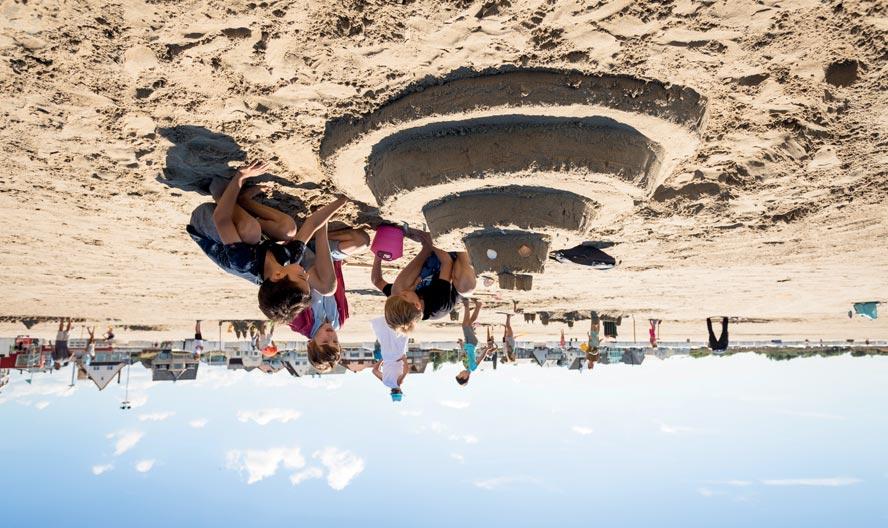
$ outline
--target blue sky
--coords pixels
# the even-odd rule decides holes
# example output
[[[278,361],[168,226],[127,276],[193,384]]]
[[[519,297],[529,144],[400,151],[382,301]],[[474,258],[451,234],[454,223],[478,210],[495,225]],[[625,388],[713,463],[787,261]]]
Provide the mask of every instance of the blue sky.
[[[197,382],[152,384],[142,368],[133,368],[129,396],[138,406],[126,413],[118,408],[123,388],[113,384],[101,394],[85,382],[68,390],[69,375],[36,376],[33,386],[16,377],[0,396],[2,473],[6,526],[184,525],[235,524],[354,526],[357,522],[391,526],[561,525],[684,526],[885,526],[888,522],[888,458],[884,454],[888,425],[883,405],[888,394],[888,358],[815,358],[781,362],[746,354],[723,358],[648,360],[641,366],[600,365],[591,373],[523,365],[477,372],[465,389],[456,385],[452,364],[437,372],[407,377],[403,405],[392,405],[383,386],[368,372],[316,379],[201,368]]]

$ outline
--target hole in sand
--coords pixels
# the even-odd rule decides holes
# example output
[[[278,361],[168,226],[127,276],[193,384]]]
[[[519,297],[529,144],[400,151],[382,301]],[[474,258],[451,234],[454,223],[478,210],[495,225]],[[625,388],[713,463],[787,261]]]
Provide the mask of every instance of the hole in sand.
[[[825,80],[830,84],[837,86],[849,86],[858,80],[858,71],[859,65],[858,61],[850,59],[845,59],[829,64],[825,71]]]

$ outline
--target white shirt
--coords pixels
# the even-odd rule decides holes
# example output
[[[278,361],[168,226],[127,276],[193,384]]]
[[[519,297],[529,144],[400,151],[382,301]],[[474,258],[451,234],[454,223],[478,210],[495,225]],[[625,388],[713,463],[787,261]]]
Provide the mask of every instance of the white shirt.
[[[408,336],[398,334],[386,324],[384,317],[380,317],[372,320],[371,325],[380,344],[382,359],[382,380],[385,385],[390,388],[399,388],[398,380],[403,372],[405,358],[408,342]]]

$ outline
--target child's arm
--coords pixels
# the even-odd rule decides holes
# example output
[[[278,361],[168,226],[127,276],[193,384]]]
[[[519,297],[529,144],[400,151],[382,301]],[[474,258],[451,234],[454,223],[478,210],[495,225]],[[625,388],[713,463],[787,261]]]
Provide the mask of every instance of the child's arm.
[[[438,278],[451,283],[452,276],[453,260],[448,252],[434,247],[433,250],[438,257],[441,263],[441,266]]]
[[[249,178],[263,174],[268,166],[266,162],[255,161],[245,165],[237,170],[216,205],[213,215],[214,223],[224,245],[242,242],[233,220],[234,211],[242,186]]]
[[[316,257],[314,265],[308,272],[312,288],[316,290],[323,296],[331,296],[335,293],[337,286],[337,282],[329,247],[327,223],[320,227],[315,234],[315,243]]]
[[[321,226],[325,225],[335,212],[343,206],[348,200],[344,197],[340,197],[330,203],[323,206],[308,216],[303,224],[298,229],[294,239],[307,243]]]
[[[382,259],[378,256],[374,256],[374,259],[371,270],[371,281],[375,287],[381,291],[383,291],[386,285],[388,285],[384,278],[382,274],[382,270],[381,265]]]
[[[407,290],[410,286],[415,284],[423,265],[428,257],[431,256],[433,248],[430,235],[427,232],[420,235],[422,246],[421,251],[399,273],[392,287],[392,295],[398,294],[402,291]]]
[[[402,374],[399,378],[398,381],[398,385],[401,386],[406,376],[409,372],[410,367],[407,360],[406,356],[402,358],[403,367]]]
[[[382,365],[382,361],[380,361],[375,363],[372,369],[373,374],[381,381],[382,381],[382,375],[380,371],[381,365]]]
[[[476,365],[480,365],[482,361],[484,361],[493,349],[494,348],[492,348],[488,346],[483,349],[481,356],[476,359]]]

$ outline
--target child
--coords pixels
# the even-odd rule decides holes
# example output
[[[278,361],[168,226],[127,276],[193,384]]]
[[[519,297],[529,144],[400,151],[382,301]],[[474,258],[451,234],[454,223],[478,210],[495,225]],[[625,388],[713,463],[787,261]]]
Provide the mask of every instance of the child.
[[[467,296],[471,294],[476,285],[476,275],[466,252],[454,252],[450,253],[434,247],[429,233],[423,233],[419,235],[422,248],[418,255],[401,271],[393,284],[389,285],[381,278],[381,274],[372,273],[371,277],[377,287],[389,296],[385,306],[385,316],[387,324],[393,329],[405,334],[413,331],[418,320],[439,319],[449,314],[460,295]]]
[[[316,279],[311,281],[310,303],[309,308],[299,313],[290,323],[291,328],[309,339],[307,346],[309,362],[320,372],[330,372],[341,360],[341,349],[337,332],[344,324],[349,315],[342,266],[343,261],[351,255],[365,250],[369,245],[369,236],[362,229],[347,229],[329,233],[325,224],[317,231],[314,241],[306,250],[304,265]]]
[[[375,363],[373,367],[373,373],[384,385],[390,389],[390,396],[393,402],[400,402],[403,397],[402,385],[409,371],[409,366],[406,355],[408,342],[407,336],[396,333],[388,326],[384,318],[377,318],[370,322],[381,348],[381,360]]]
[[[477,319],[481,308],[483,304],[480,300],[476,299],[474,301],[474,309],[472,312],[469,308],[469,303],[468,299],[463,299],[464,315],[462,323],[462,329],[465,342],[474,346],[477,346],[478,340],[473,326]]]
[[[476,370],[477,366],[497,347],[495,345],[491,346],[489,345],[485,347],[480,358],[476,358],[476,344],[465,343],[463,348],[466,353],[463,363],[465,367],[465,369],[456,375],[455,379],[460,386],[465,386],[469,381],[471,373]]]
[[[240,167],[221,193],[218,185],[212,190],[215,202],[201,205],[193,213],[187,231],[208,257],[225,271],[260,285],[258,296],[259,307],[270,320],[287,321],[309,304],[309,276],[300,264],[306,244],[314,234],[346,202],[344,198],[339,198],[312,213],[298,230],[292,217],[250,199],[261,189],[254,188],[241,197],[242,186],[250,179],[265,173],[267,166],[264,162],[256,161]],[[263,233],[274,240],[262,240]]]

